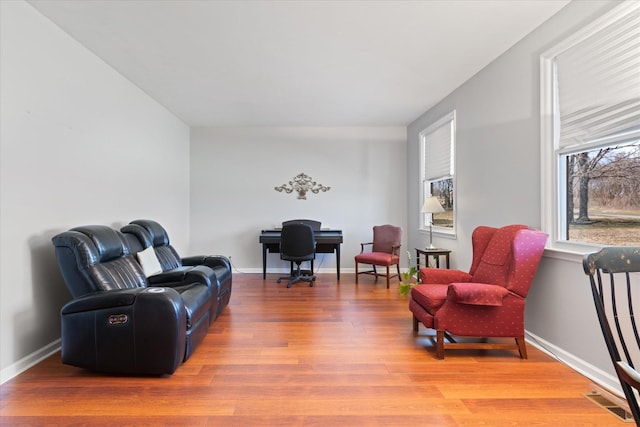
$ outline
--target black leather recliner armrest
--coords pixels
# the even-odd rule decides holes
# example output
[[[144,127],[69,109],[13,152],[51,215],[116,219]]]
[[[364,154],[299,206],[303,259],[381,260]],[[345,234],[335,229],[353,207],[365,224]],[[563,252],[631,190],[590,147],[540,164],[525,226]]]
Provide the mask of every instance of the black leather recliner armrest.
[[[121,306],[129,306],[133,304],[137,294],[144,288],[126,289],[114,291],[108,293],[104,292],[89,294],[69,302],[62,308],[61,313],[62,315],[100,309],[111,308]]]
[[[222,267],[226,268],[231,273],[231,264],[228,258],[224,256],[220,255],[197,255],[195,256],[190,256],[181,258],[182,264],[185,265],[195,266],[196,265],[205,265],[213,269],[217,267]]]
[[[68,364],[92,370],[106,372],[153,375],[172,374],[184,360],[186,337],[186,310],[181,296],[174,289],[157,287],[125,289],[87,295],[71,301],[61,309],[62,329],[62,362]]]
[[[172,287],[181,286],[187,284],[186,278],[189,271],[192,267],[181,267],[169,270],[147,277],[148,285],[151,286],[165,286]],[[200,283],[209,285],[208,281],[200,281]]]
[[[227,289],[221,289],[221,292],[230,292],[232,277],[231,263],[227,257],[219,255],[211,255],[207,256],[190,256],[181,259],[183,264],[187,266],[198,266],[210,268],[216,275],[219,285],[225,283]]]
[[[181,258],[182,265],[205,266],[214,271],[217,279],[219,289],[218,298],[218,306],[214,319],[218,317],[222,311],[228,304],[231,296],[232,284],[232,267],[230,261],[227,257],[219,255],[210,255],[206,256],[190,256]]]
[[[187,285],[194,283],[201,283],[207,285],[211,290],[213,299],[217,299],[218,295],[218,289],[215,272],[209,267],[201,265],[195,266],[186,266],[173,269],[151,276],[147,278],[149,286],[154,287],[160,286],[171,287],[175,287]]]

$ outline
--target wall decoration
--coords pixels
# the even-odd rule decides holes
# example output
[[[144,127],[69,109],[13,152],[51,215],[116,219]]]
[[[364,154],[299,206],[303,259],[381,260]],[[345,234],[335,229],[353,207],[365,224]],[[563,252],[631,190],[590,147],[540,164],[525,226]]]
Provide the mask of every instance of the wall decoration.
[[[314,181],[312,177],[308,176],[304,173],[300,173],[287,183],[280,186],[275,187],[275,191],[290,193],[295,190],[298,194],[297,198],[306,200],[306,195],[309,190],[315,194],[321,191],[324,192],[328,191],[332,187],[325,186]]]

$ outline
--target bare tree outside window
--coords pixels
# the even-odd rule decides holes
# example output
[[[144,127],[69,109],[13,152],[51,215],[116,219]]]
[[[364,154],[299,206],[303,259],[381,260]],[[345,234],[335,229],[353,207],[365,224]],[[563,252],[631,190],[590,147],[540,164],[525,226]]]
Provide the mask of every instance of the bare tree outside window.
[[[439,180],[431,182],[431,195],[437,197],[444,210],[444,212],[433,214],[433,222],[434,226],[445,227],[453,227],[454,194],[453,178],[447,178]]]
[[[629,144],[613,145],[582,152],[566,155],[567,185],[567,215],[566,240],[588,243],[595,243],[609,245],[640,245],[640,140]]]

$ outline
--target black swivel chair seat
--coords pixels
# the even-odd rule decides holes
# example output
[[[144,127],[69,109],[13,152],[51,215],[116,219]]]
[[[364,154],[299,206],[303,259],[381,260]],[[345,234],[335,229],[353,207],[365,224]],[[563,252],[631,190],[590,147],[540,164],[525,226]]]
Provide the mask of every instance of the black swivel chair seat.
[[[313,286],[316,276],[312,274],[310,275],[303,275],[301,271],[301,264],[306,261],[314,261],[316,244],[313,228],[309,224],[295,223],[283,224],[281,235],[280,248],[280,258],[286,261],[290,261],[296,264],[295,270],[290,276],[280,277],[277,282],[280,283],[283,279],[288,279],[287,289],[293,284],[302,281],[309,282],[309,286]]]

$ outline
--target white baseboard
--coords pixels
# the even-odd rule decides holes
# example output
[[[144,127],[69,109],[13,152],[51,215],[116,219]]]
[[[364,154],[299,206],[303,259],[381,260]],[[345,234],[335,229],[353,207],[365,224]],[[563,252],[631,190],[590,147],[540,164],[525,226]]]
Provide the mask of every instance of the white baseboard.
[[[590,379],[598,385],[612,393],[618,396],[625,397],[617,377],[608,373],[580,359],[547,341],[525,330],[526,342],[536,348],[569,367],[584,376]]]
[[[246,267],[239,267],[237,268],[233,267],[232,273],[239,273],[252,274],[257,273],[262,274],[262,268]],[[325,267],[316,269],[315,274],[336,274],[336,266],[332,267]],[[267,269],[267,273],[280,274],[288,274],[290,270],[287,268],[278,268],[270,267]],[[339,273],[355,273],[355,268],[341,268]],[[304,265],[302,268],[305,269]]]
[[[2,384],[30,368],[61,349],[61,339],[57,339],[51,343],[28,355],[9,366],[3,369],[0,373],[0,384]]]

